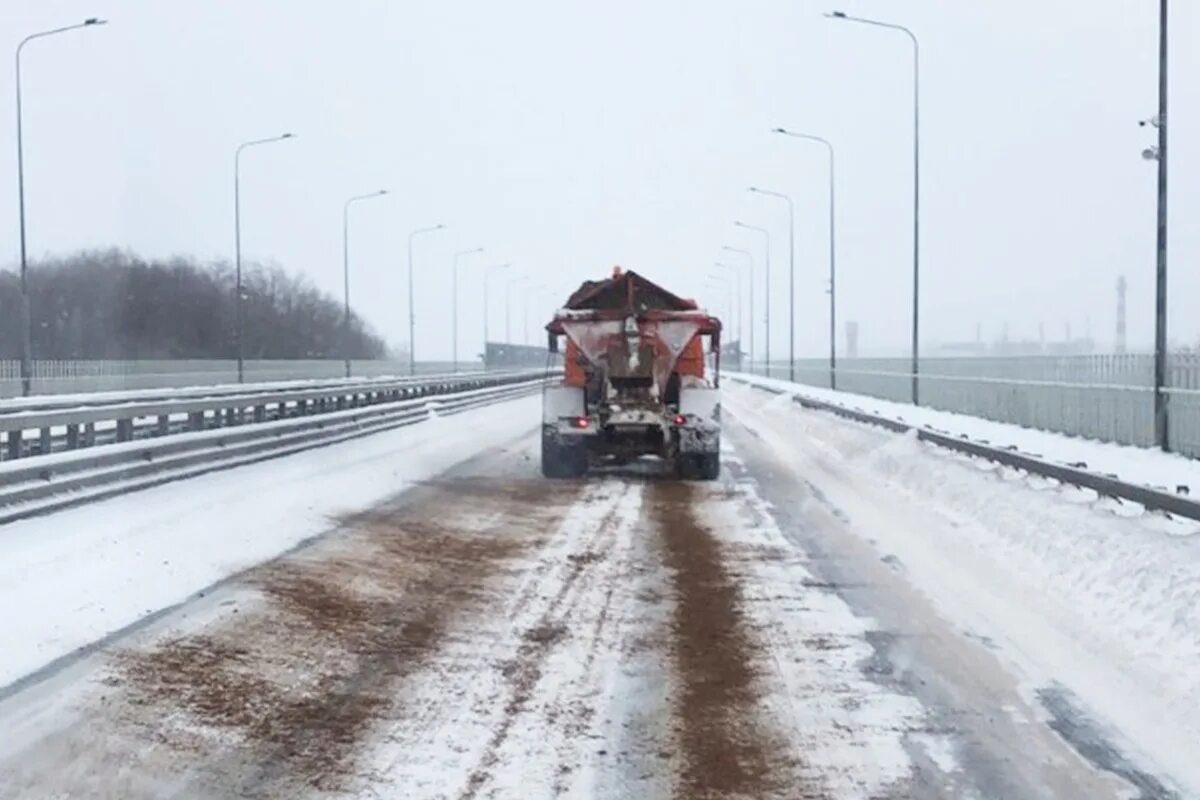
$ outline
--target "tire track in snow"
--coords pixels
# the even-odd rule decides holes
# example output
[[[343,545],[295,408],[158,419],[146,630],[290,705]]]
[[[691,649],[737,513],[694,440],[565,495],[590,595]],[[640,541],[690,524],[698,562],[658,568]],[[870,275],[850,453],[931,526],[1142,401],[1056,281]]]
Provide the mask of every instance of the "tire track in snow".
[[[592,486],[581,502],[571,509],[508,613],[521,645],[500,666],[508,696],[485,749],[457,797],[462,800],[483,796],[510,796],[542,789],[550,797],[570,792],[594,753],[584,753],[603,702],[606,677],[596,666],[598,652],[613,645],[617,637],[606,636],[616,591],[627,570],[641,505],[642,485],[603,478]]]

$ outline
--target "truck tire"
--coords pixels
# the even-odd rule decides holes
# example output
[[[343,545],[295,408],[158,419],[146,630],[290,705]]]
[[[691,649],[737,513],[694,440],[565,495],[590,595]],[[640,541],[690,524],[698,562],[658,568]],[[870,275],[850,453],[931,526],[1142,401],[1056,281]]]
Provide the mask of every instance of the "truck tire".
[[[581,477],[586,474],[588,466],[586,443],[581,440],[576,443],[563,444],[560,439],[543,433],[541,452],[541,469],[544,477],[556,479]]]

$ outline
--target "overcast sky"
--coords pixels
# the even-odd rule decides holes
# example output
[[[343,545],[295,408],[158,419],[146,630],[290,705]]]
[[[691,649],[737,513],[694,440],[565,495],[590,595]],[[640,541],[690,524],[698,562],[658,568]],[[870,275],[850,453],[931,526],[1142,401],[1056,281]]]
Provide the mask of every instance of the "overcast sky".
[[[416,240],[418,357],[447,357],[452,253],[482,245],[487,254],[463,259],[462,350],[475,353],[482,336],[481,276],[486,265],[506,262],[538,292],[515,292],[514,330],[529,300],[531,329],[581,280],[623,264],[720,310],[727,298],[704,286],[724,243],[761,252],[761,238],[731,226],[738,219],[772,229],[772,353],[785,353],[788,328],[786,206],[744,191],[751,184],[792,194],[796,202],[796,348],[804,356],[827,352],[827,166],[822,148],[768,133],[781,124],[833,139],[838,153],[839,317],[859,321],[863,349],[902,352],[907,348],[911,283],[911,45],[900,33],[825,19],[826,4],[808,0],[412,1],[204,0],[8,0],[0,5],[0,33],[11,48],[26,34],[99,15],[111,24],[33,42],[24,57],[28,230],[32,256],[116,245],[142,255],[233,259],[232,172],[234,148],[242,141],[294,130],[297,140],[248,151],[243,160],[243,246],[248,259],[271,260],[341,296],[341,203],[350,195],[388,187],[392,195],[355,206],[351,228],[351,302],[392,343],[407,341],[406,238],[413,228],[444,222],[449,229]],[[1153,340],[1154,165],[1139,157],[1155,136],[1135,123],[1156,110],[1157,3],[1122,0],[844,1],[843,11],[907,24],[922,41],[923,342],[995,338],[1007,323],[1011,338],[1062,337],[1065,326],[1112,342],[1117,276],[1128,277],[1130,344]],[[1200,7],[1177,1],[1173,8],[1171,336],[1190,343],[1200,338]],[[12,269],[17,257],[15,140],[12,102],[0,107],[0,262]],[[504,330],[504,281],[493,281],[492,331]],[[760,255],[757,312],[764,311]]]

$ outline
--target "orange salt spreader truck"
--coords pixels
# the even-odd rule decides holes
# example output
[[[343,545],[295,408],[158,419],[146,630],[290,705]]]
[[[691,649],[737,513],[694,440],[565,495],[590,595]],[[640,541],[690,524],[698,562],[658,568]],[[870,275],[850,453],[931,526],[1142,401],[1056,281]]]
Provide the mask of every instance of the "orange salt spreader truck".
[[[563,352],[564,370],[561,382],[547,384],[543,397],[542,470],[546,478],[581,477],[592,466],[627,463],[647,455],[659,456],[679,478],[709,480],[719,477],[719,387],[720,320],[697,308],[696,302],[675,295],[634,272],[622,272],[618,266],[610,279],[584,282],[546,327],[550,352]],[[709,337],[708,350],[713,356],[712,376],[706,375],[704,337]]]

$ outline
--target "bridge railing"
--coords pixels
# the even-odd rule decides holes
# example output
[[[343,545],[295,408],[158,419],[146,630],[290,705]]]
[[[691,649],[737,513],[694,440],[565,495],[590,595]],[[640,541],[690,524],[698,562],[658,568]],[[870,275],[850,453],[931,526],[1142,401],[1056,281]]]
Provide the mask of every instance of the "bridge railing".
[[[0,401],[0,458],[7,460],[50,455],[60,451],[167,436],[173,434],[298,417],[516,383],[544,375],[542,370],[513,371],[372,379],[352,379],[243,386],[198,387],[193,389],[45,397]]]
[[[1148,354],[1105,354],[1076,356],[967,357],[921,359],[919,380],[921,405],[1028,427],[1133,446],[1154,446],[1153,357]],[[1168,375],[1169,446],[1172,451],[1200,458],[1200,354],[1182,353],[1170,356]],[[905,358],[860,358],[839,360],[836,372],[837,390],[899,402],[911,401],[911,362]],[[797,360],[794,379],[799,383],[824,388],[830,387],[828,362],[822,359]],[[769,372],[771,377],[788,379],[789,364],[772,362]],[[768,371],[760,362],[747,370],[762,375]]]

